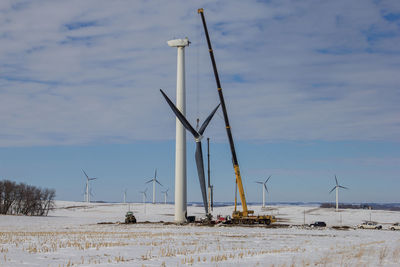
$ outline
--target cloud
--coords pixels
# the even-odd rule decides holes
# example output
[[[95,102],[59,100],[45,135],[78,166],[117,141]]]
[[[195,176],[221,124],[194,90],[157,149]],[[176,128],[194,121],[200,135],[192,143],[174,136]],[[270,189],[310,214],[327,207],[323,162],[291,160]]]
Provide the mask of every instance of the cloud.
[[[12,1],[1,1],[0,8],[0,119],[3,125],[0,146],[23,146],[116,143],[125,143],[140,140],[161,140],[174,138],[174,118],[157,90],[162,87],[174,99],[176,72],[176,51],[166,46],[166,41],[175,37],[189,37],[193,44],[186,50],[188,116],[193,122],[197,116],[205,117],[218,101],[210,62],[196,3],[184,1],[169,1],[167,5],[154,1],[63,1],[27,1],[16,4]],[[357,1],[318,2],[320,1],[293,1],[204,1],[204,7],[235,138],[246,140],[384,140],[399,141],[400,126],[399,89],[399,30],[397,2]],[[217,117],[208,130],[209,134],[225,140],[223,121]]]

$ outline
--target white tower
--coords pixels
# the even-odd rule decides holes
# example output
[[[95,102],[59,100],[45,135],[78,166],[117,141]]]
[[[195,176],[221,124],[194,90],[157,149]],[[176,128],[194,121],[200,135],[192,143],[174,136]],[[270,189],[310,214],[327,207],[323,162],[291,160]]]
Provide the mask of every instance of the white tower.
[[[177,117],[176,122],[176,148],[175,171],[175,222],[181,223],[186,222],[187,210],[187,189],[186,166],[186,131],[184,127]],[[185,117],[185,107],[186,100],[185,91],[185,56],[184,51],[185,47],[189,45],[190,41],[187,38],[183,39],[179,39],[171,40],[167,42],[170,47],[177,47],[177,87],[176,106]]]

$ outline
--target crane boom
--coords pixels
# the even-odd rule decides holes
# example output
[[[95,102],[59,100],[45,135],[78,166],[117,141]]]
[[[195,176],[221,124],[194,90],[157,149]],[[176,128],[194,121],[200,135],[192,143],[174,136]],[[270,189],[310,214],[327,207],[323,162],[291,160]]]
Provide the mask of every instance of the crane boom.
[[[233,139],[225,103],[221,85],[215,60],[213,50],[211,44],[205,19],[204,15],[204,11],[201,7],[198,12],[201,16],[202,21],[206,37],[213,69],[218,91],[220,101],[224,119],[231,152],[232,156],[233,165],[235,173],[236,179],[236,183],[238,188],[243,210],[243,213],[238,214],[241,216],[247,216],[255,212],[247,209],[247,205],[241,177],[240,171]],[[237,203],[236,194],[235,196],[235,207],[234,216],[236,212],[237,213],[236,209]]]

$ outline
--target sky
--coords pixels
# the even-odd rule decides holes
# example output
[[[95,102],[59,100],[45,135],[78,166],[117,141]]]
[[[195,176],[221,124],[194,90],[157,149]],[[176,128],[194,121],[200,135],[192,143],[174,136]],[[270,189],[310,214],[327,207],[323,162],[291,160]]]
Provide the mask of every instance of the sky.
[[[248,202],[261,202],[262,193],[260,185],[255,183],[272,175],[268,185],[267,201],[305,201],[334,202],[335,196],[329,192],[335,184],[333,175],[337,175],[340,184],[350,189],[340,191],[340,200],[347,202],[399,202],[400,174],[400,47],[400,2],[371,0],[339,1],[167,1],[46,1],[15,1],[3,0],[0,6],[0,178],[55,189],[59,200],[82,200],[85,183],[83,169],[92,177],[97,177],[92,186],[94,200],[121,201],[126,188],[128,201],[141,201],[140,191],[152,188],[145,182],[151,179],[156,168],[163,188],[157,188],[157,200],[164,200],[161,191],[169,188],[168,201],[173,201],[175,140],[175,118],[159,91],[160,87],[175,101],[176,75],[176,49],[167,46],[166,40],[188,37],[192,44],[185,49],[186,69],[187,117],[194,125],[197,117],[203,121],[219,101],[203,29],[197,9],[203,7],[219,71]],[[204,134],[211,139],[211,172],[216,201],[234,201],[234,175],[222,114],[220,109]],[[188,184],[188,201],[202,201],[194,160],[194,140],[187,134]]]

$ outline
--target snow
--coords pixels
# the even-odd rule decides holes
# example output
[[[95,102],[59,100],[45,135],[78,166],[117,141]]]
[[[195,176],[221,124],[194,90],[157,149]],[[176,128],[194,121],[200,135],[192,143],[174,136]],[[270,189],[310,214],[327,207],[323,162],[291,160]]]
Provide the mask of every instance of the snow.
[[[110,204],[57,201],[55,210],[46,217],[0,216],[0,266],[111,266],[115,265],[136,266],[275,266],[302,266],[313,265],[336,266],[351,266],[355,265],[368,266],[400,266],[400,231],[387,230],[390,224],[400,221],[400,212],[343,209],[336,213],[333,209],[324,209],[308,206],[273,206],[265,211],[259,206],[250,207],[257,214],[272,214],[279,218],[278,223],[292,225],[285,228],[246,227],[178,225],[158,222],[174,222],[174,206],[169,204],[148,204],[133,203],[129,205],[139,223],[131,225],[117,224],[97,224],[101,222],[112,222],[123,221],[129,204]],[[383,230],[367,230],[353,229],[354,226],[369,218],[383,225]],[[314,221],[325,221],[329,226],[325,229],[314,229],[303,227],[304,220],[308,224]],[[214,208],[214,216],[231,214],[233,206]],[[202,216],[204,208],[189,206],[188,215]],[[350,226],[350,230],[335,230],[331,226]]]

